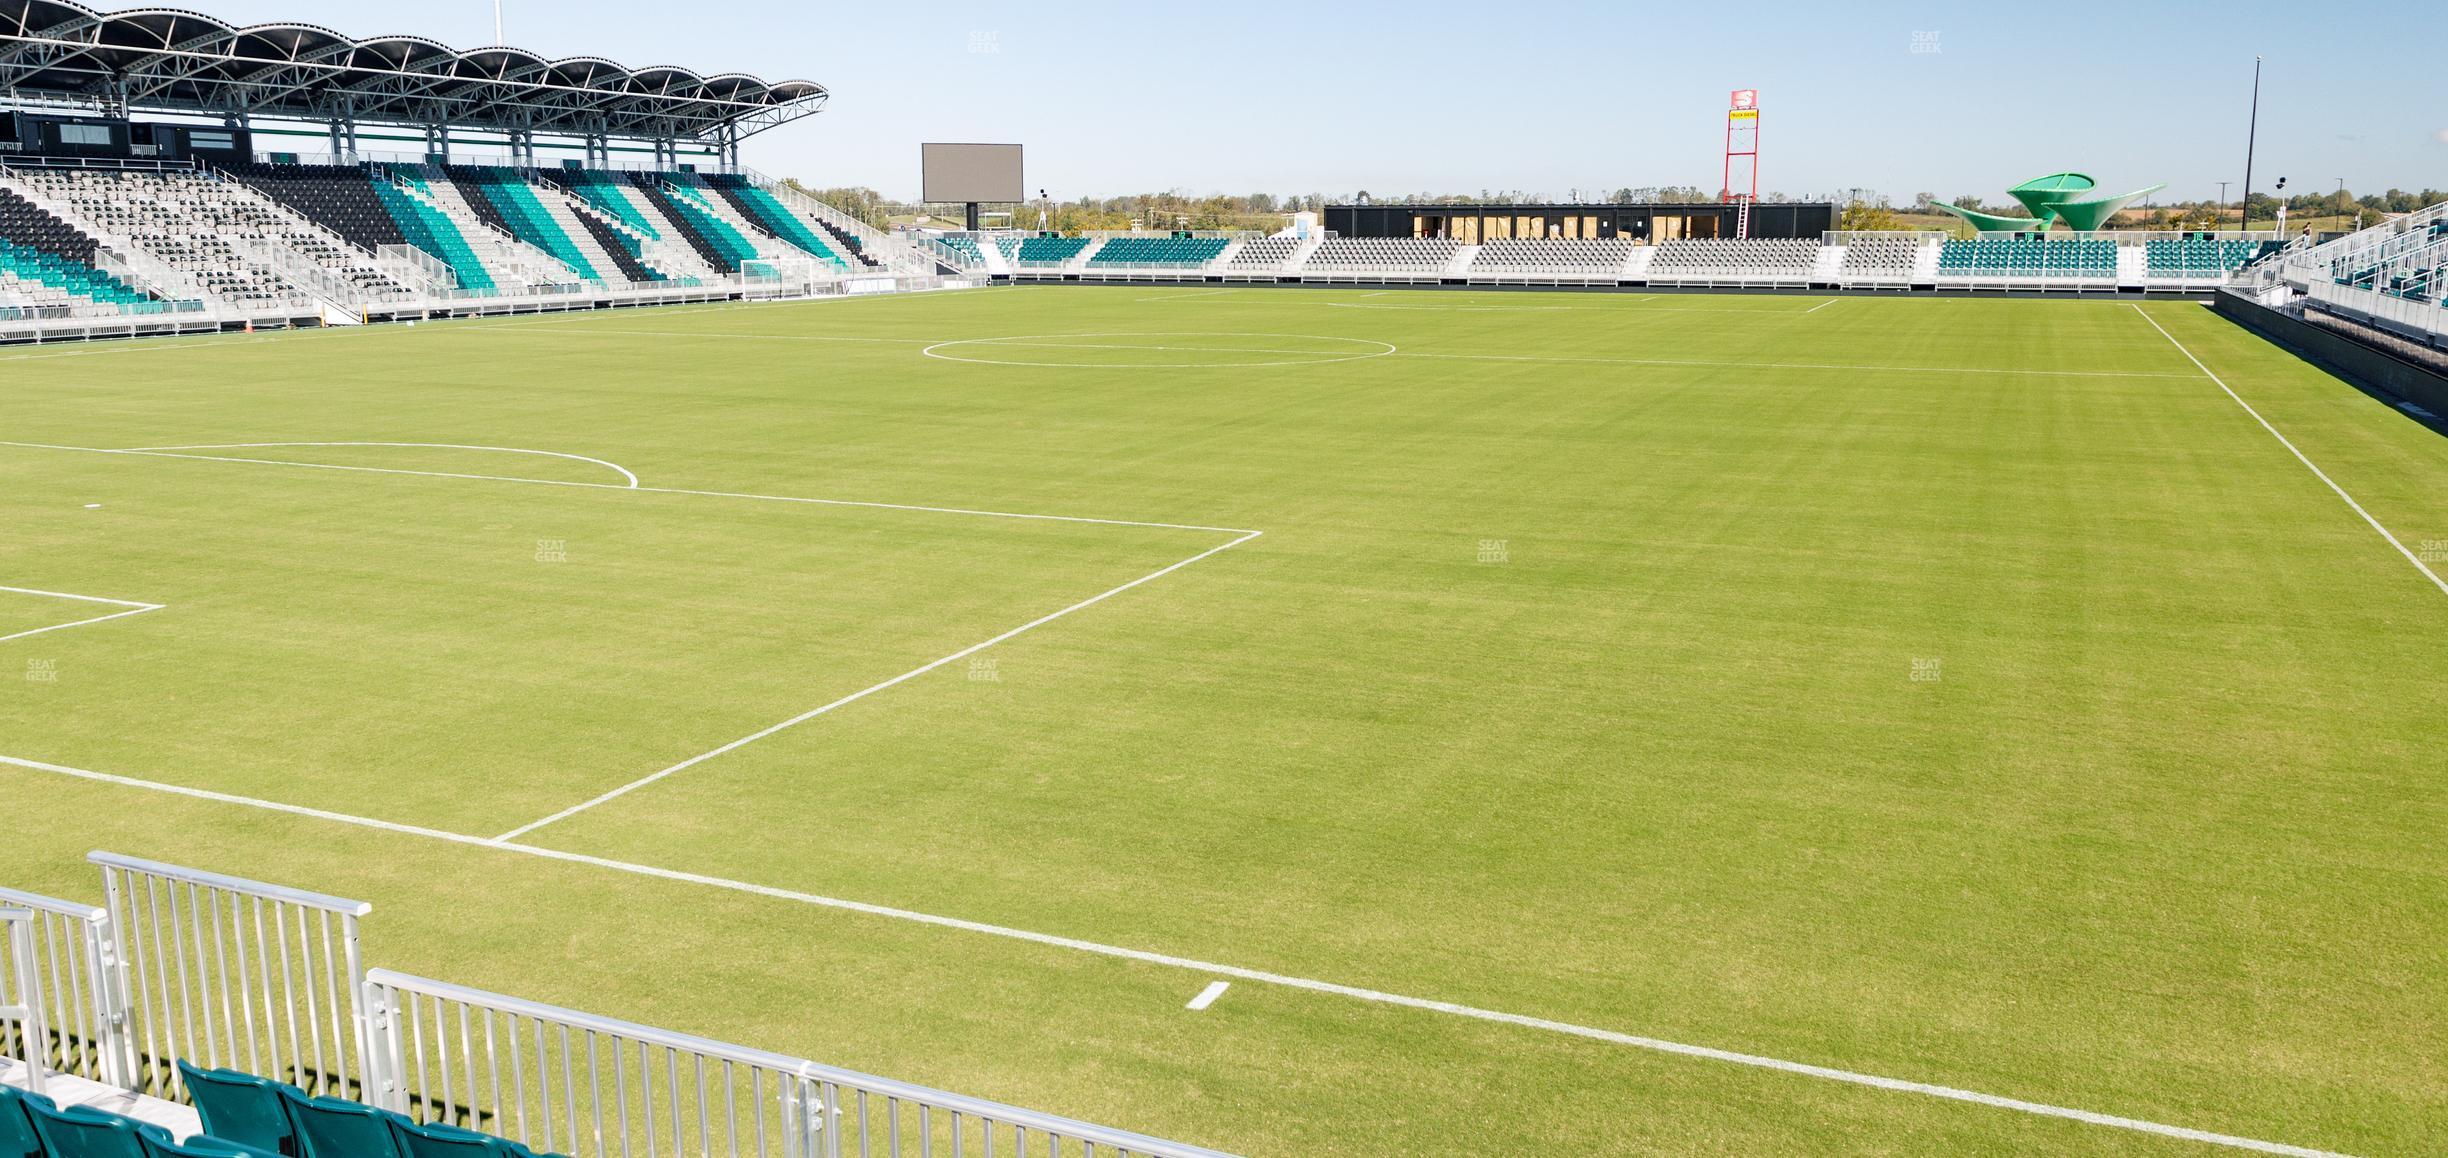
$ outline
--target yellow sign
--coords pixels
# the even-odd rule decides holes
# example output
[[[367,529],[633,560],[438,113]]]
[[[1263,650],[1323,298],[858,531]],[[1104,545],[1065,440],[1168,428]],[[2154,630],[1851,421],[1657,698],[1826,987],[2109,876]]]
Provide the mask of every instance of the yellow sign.
[[[1759,113],[1755,110],[1735,109],[1730,111],[1730,120],[1757,120]]]

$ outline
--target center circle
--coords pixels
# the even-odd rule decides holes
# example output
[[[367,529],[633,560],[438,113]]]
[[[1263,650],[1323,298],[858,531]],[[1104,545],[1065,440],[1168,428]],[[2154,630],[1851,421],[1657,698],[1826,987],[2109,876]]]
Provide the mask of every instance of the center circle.
[[[1387,356],[1398,352],[1394,344],[1376,340],[1313,335],[1236,332],[1146,332],[1142,331],[1030,335],[944,341],[924,347],[921,354],[942,360],[987,365],[1047,368],[1108,369],[1243,368],[1332,364]]]

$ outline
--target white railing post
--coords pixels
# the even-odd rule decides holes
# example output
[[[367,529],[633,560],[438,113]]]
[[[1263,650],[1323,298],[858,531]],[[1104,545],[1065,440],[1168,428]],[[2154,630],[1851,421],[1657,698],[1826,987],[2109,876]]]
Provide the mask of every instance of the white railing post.
[[[14,1022],[23,1071],[22,1088],[39,1095],[45,1088],[44,1070],[49,1050],[49,1033],[45,1018],[40,972],[36,965],[34,926],[35,912],[27,907],[9,905],[0,907],[0,928],[6,932],[0,943],[5,945],[8,969],[0,972],[0,983],[8,986],[7,1001],[0,1001],[0,1017]]]

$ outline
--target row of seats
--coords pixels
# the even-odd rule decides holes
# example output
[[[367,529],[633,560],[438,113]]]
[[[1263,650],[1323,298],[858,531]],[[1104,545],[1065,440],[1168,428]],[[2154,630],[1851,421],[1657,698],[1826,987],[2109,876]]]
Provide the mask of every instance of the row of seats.
[[[1118,237],[1109,239],[1090,257],[1089,266],[1145,266],[1200,267],[1215,259],[1230,242],[1222,237],[1168,237]]]
[[[1649,267],[1652,276],[1729,277],[1751,279],[1806,279],[1812,272],[1822,245],[1817,240],[1789,239],[1687,239],[1662,242]]]
[[[442,1123],[419,1123],[406,1116],[340,1098],[310,1096],[300,1088],[231,1069],[200,1069],[181,1060],[177,1067],[203,1127],[202,1133],[182,1141],[160,1126],[90,1107],[57,1105],[49,1098],[0,1083],[0,1158],[565,1158],[560,1155],[540,1155],[518,1142]]]
[[[1471,272],[1530,276],[1553,274],[1572,276],[1606,276],[1621,272],[1633,256],[1634,243],[1630,238],[1606,239],[1505,239],[1483,243],[1470,264]]]
[[[150,295],[90,265],[0,238],[0,270],[23,285],[46,287],[54,293],[20,291],[30,304],[73,304],[69,299],[132,307],[159,303]]]
[[[1005,248],[1006,256],[1015,262],[1030,264],[1059,264],[1067,262],[1078,256],[1090,244],[1090,239],[1082,237],[1035,235],[1018,240],[1017,246]],[[997,239],[999,245],[1011,239]]]
[[[1305,263],[1308,269],[1331,272],[1345,270],[1426,273],[1440,272],[1451,262],[1460,245],[1450,240],[1385,238],[1339,238],[1324,241]]]
[[[1844,274],[1877,277],[1905,277],[1912,273],[1924,243],[1916,238],[1858,238],[1848,242],[1841,270]]]
[[[2015,277],[2114,277],[2117,267],[2117,243],[2105,240],[2021,238],[1950,239],[1942,246],[1938,271],[1943,275]]]
[[[63,204],[91,228],[113,235],[159,262],[185,274],[213,296],[242,307],[280,303],[297,292],[260,251],[262,246],[281,234],[288,223],[267,206],[200,173],[58,168],[20,170],[17,178],[47,201]]]
[[[370,176],[371,187],[409,244],[443,262],[455,274],[459,289],[474,291],[493,290],[496,284],[490,272],[469,245],[455,223],[447,215],[395,184],[378,176]]]
[[[2187,239],[2149,240],[2145,245],[2146,267],[2152,275],[2225,274],[2241,267],[2258,256],[2266,243],[2248,240]]]
[[[583,280],[604,281],[613,273],[601,270],[531,191],[523,177],[506,168],[483,166],[452,166],[445,169],[449,180],[460,187],[464,199],[490,224],[547,253],[575,271]]]

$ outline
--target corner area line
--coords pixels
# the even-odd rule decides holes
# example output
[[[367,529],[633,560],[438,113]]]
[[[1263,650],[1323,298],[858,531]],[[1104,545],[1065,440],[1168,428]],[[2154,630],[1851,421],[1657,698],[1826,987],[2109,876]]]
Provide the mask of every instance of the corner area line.
[[[1262,532],[1253,531],[1043,616],[998,635],[675,764],[583,802],[501,834],[495,841],[507,842],[653,784],[692,767],[788,729],[962,659],[1258,537]]]
[[[166,605],[153,603],[0,585],[0,592],[61,599],[119,607],[121,610],[70,622],[41,627],[0,636],[1,643],[164,609]]]
[[[2248,1151],[2305,1158],[2346,1158],[2334,1152],[2053,1105],[1967,1090],[1623,1033],[1617,1031],[1152,952],[592,856],[127,777],[1,755],[0,765],[310,818],[791,902],[864,914],[1363,1001],[1584,1038],[1595,1041],[1898,1092],[1910,1093]]]
[[[2355,499],[2200,360],[2193,352],[2135,303],[2134,310],[2275,439],[2427,579],[2444,594],[2448,594],[2448,583],[2416,554],[2410,550]]]

